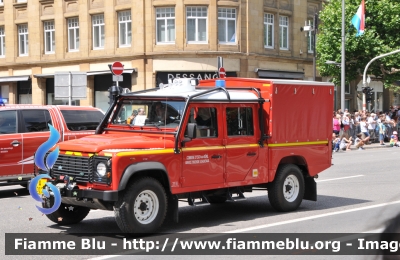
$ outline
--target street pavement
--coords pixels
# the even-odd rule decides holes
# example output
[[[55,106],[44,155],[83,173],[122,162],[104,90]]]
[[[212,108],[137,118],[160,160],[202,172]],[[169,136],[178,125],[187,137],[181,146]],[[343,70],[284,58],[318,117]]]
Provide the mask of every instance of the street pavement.
[[[269,203],[266,190],[255,190],[251,193],[245,193],[247,200],[243,201],[200,207],[191,207],[181,201],[179,211],[180,223],[168,223],[159,231],[164,234],[185,233],[285,233],[359,233],[382,229],[391,218],[400,212],[400,194],[398,186],[400,179],[397,166],[400,154],[400,148],[392,148],[371,143],[364,151],[352,151],[333,153],[332,167],[320,173],[317,180],[318,192],[318,202],[304,201],[297,211],[285,213],[276,212]],[[0,201],[2,208],[0,212],[0,227],[1,233],[77,233],[120,233],[114,219],[113,212],[98,210],[91,211],[86,219],[79,224],[68,226],[59,226],[52,223],[35,208],[36,204],[25,189],[19,186],[10,186],[0,188]],[[246,259],[257,259],[261,258],[274,259],[339,259],[339,256],[321,256],[317,257],[305,256],[262,256],[246,256]],[[0,259],[42,259],[44,256],[4,256],[4,247],[5,243],[3,234],[0,238]],[[57,256],[58,260],[71,259],[108,259],[130,259],[123,257],[105,256],[101,257],[91,256]],[[173,256],[151,257],[147,255],[133,257],[140,259],[187,259],[187,256]],[[242,260],[243,256],[206,256],[212,260],[231,258]],[[365,256],[340,256],[340,259],[378,259]],[[204,259],[200,256],[191,256],[191,259]]]

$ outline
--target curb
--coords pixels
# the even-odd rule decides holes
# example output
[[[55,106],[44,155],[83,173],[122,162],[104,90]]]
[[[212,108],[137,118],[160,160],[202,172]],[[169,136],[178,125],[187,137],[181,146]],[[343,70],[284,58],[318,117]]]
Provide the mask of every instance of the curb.
[[[367,150],[371,149],[386,148],[391,148],[389,144],[387,144],[383,146],[379,144],[371,144],[369,145],[364,145],[364,149]],[[359,149],[355,147],[351,147],[350,150],[357,150]]]

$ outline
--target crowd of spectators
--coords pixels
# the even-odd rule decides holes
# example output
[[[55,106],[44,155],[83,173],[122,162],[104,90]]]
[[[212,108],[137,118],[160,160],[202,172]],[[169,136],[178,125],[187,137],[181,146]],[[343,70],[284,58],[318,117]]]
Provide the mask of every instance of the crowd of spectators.
[[[399,147],[400,145],[398,140],[397,133],[400,129],[400,110],[396,107],[390,107],[389,111],[376,113],[359,110],[351,113],[346,108],[345,111],[338,110],[333,112],[333,125],[332,146],[333,152],[344,151],[349,151],[352,144],[359,150],[364,150],[366,146],[372,143],[379,143],[383,146],[388,144],[393,147]]]

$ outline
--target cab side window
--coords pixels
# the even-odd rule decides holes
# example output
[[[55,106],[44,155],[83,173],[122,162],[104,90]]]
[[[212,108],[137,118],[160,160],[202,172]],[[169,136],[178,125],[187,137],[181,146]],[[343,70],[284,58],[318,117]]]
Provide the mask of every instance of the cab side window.
[[[218,136],[217,117],[217,109],[214,107],[193,107],[190,111],[189,123],[196,123],[197,132],[196,134],[197,138],[207,138],[216,137]]]
[[[22,110],[21,112],[22,116],[23,124],[24,122],[23,132],[34,132],[49,131],[49,127],[48,124],[52,124],[51,119],[49,112],[50,111],[44,110]]]
[[[249,136],[253,136],[254,134],[253,121],[253,112],[251,107],[228,107],[226,108],[227,132],[228,136],[245,135]]]
[[[17,133],[17,127],[16,129],[17,123],[17,111],[14,111],[11,110],[7,111],[0,111],[0,134],[8,134]]]

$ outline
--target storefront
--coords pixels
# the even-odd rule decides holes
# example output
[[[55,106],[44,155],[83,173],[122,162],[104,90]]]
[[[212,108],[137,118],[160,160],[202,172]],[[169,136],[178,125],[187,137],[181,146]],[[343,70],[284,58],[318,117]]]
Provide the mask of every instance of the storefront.
[[[166,71],[162,71],[160,72],[156,72],[156,86],[159,86],[160,83],[167,84],[168,80],[172,80],[176,78],[195,78],[201,80],[208,79],[212,79],[219,78],[218,73],[215,71],[206,71],[188,72],[178,71],[180,72],[175,71],[171,71],[165,72]],[[227,77],[237,77],[237,73],[235,72],[229,71],[225,73]]]
[[[8,76],[0,77],[0,98],[2,102],[6,104],[10,103],[11,104],[15,103],[26,104],[30,104],[32,101],[32,85],[31,80],[29,75],[23,75],[21,76]]]
[[[87,79],[88,95],[92,95],[86,99],[90,100],[89,105],[97,107],[101,109],[105,112],[109,106],[109,94],[108,90],[111,86],[115,84],[113,81],[113,74],[108,70],[103,71],[87,71]],[[54,72],[49,74],[35,74],[34,77],[40,79],[44,82],[46,91],[45,96],[45,104],[50,105],[68,105],[68,100],[56,100],[54,97]],[[131,89],[132,83],[132,73],[138,71],[132,68],[130,69],[124,69],[123,75],[123,81],[118,83],[120,87]],[[82,105],[82,100],[72,100],[72,105]],[[25,91],[24,94],[27,90],[25,88],[21,88],[21,91]]]
[[[255,71],[257,74],[259,78],[278,79],[286,79],[299,80],[303,80],[305,76],[304,73],[305,72],[290,71],[270,70],[266,69],[256,68]]]

